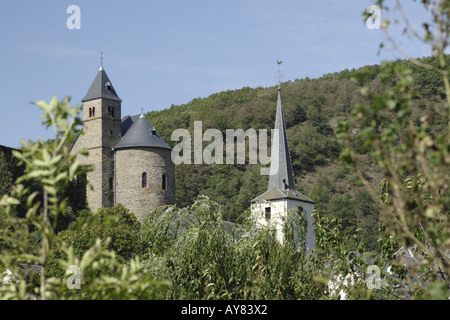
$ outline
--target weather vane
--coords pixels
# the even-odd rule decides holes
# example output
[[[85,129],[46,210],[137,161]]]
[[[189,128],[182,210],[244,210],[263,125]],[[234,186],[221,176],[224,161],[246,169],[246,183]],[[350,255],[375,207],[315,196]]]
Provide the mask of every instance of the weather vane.
[[[284,75],[282,74],[280,66],[282,63],[282,61],[277,60],[278,70],[275,76],[275,78],[276,78],[278,82],[278,86],[282,85],[281,84],[282,79]]]

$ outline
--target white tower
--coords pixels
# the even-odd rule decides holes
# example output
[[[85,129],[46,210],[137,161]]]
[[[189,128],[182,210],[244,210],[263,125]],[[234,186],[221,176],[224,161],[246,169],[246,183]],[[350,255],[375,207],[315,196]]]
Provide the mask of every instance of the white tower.
[[[258,225],[267,226],[273,229],[277,240],[282,244],[284,239],[284,234],[283,229],[285,220],[289,214],[302,214],[306,215],[307,224],[306,243],[307,252],[315,248],[315,238],[313,228],[313,221],[311,214],[314,209],[314,201],[302,194],[296,191],[295,187],[287,138],[281,98],[281,88],[278,86],[278,95],[276,111],[276,116],[271,151],[271,161],[268,186],[268,190],[251,201],[251,211],[253,219]]]

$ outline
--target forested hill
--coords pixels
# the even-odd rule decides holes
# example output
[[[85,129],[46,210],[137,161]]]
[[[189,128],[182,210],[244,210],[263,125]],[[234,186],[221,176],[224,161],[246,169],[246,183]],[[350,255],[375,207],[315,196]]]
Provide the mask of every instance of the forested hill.
[[[18,165],[18,160],[12,155],[12,151],[16,149],[0,145],[0,197],[5,194],[10,193],[12,185],[17,178],[23,174],[23,167]]]
[[[315,205],[325,216],[341,218],[345,234],[351,234],[358,228],[363,228],[375,236],[379,211],[352,167],[339,162],[339,157],[342,147],[335,135],[338,119],[349,119],[354,106],[365,101],[359,90],[367,84],[372,92],[377,93],[385,89],[380,80],[381,67],[376,64],[356,69],[327,74],[317,79],[303,79],[281,83],[282,97],[290,151],[297,189],[315,201]],[[277,92],[277,86],[252,88],[246,87],[241,89],[217,93],[202,99],[195,99],[186,104],[173,106],[165,110],[148,113],[147,117],[172,147],[179,141],[171,141],[172,132],[179,128],[187,128],[193,134],[194,121],[202,121],[202,131],[212,128],[219,129],[225,137],[226,129],[270,129],[274,126]],[[260,164],[224,164],[218,165],[196,164],[186,165],[176,165],[176,201],[179,208],[189,205],[197,195],[204,194],[220,204],[225,221],[234,221],[249,208],[251,200],[266,190],[268,177],[260,174]],[[438,74],[405,61],[398,61],[399,64],[407,65],[412,71],[415,89],[425,100],[442,104],[441,78]],[[0,146],[0,196],[10,191],[12,183],[23,171],[11,155],[11,148]],[[376,190],[380,187],[381,175],[376,164],[368,158],[360,169]],[[446,120],[437,120],[432,130],[439,131],[446,130]],[[419,119],[424,106],[418,103],[412,111],[414,119]],[[435,63],[434,58],[423,58],[425,63]],[[450,56],[446,55],[447,66],[450,62]],[[390,79],[389,87],[397,80]],[[204,142],[205,146],[212,142]],[[270,155],[270,140],[268,144]]]
[[[352,168],[340,163],[338,158],[342,147],[335,136],[335,129],[340,118],[349,118],[354,105],[364,101],[360,93],[361,86],[370,85],[372,92],[380,92],[384,89],[381,83],[379,74],[381,69],[380,65],[371,65],[360,68],[327,74],[317,79],[308,78],[281,83],[282,97],[293,168],[296,178],[297,189],[305,194],[316,202],[316,208],[321,210],[325,215],[342,218],[346,231],[350,233],[360,226],[375,233],[378,211]],[[193,121],[202,121],[203,132],[211,127],[221,130],[225,138],[225,129],[271,129],[274,123],[277,94],[277,86],[267,88],[261,87],[255,88],[245,87],[241,89],[217,93],[202,99],[195,99],[184,105],[172,105],[169,109],[148,113],[147,117],[171,146],[177,145],[178,141],[171,141],[171,133],[178,128],[187,128],[193,136]],[[245,210],[249,208],[249,201],[266,190],[268,177],[260,175],[260,165],[193,165],[178,165],[176,169],[176,191],[177,205],[182,206],[188,205],[197,194],[206,194],[222,205],[225,219],[233,221]],[[413,72],[415,88],[424,97],[441,101],[440,90],[441,79],[438,74],[417,66],[407,61],[396,62],[407,65]],[[376,165],[368,158],[363,170],[374,186],[378,188],[381,178]],[[419,104],[413,114],[419,118],[421,106]],[[435,63],[433,58],[422,58],[426,63]],[[391,84],[397,80],[392,78]],[[210,143],[205,141],[204,146]]]

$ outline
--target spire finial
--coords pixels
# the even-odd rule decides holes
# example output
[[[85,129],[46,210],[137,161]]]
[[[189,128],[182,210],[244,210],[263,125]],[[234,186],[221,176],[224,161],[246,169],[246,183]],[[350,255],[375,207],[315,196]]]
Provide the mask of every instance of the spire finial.
[[[101,62],[101,68],[103,68],[103,61],[104,57],[103,59],[103,54],[101,51],[101,54],[99,58]]]
[[[278,86],[280,89],[282,78],[283,78],[283,74],[282,74],[280,66],[282,63],[282,61],[277,60],[278,70],[275,76],[276,80],[277,79]]]
[[[144,108],[141,108],[141,114],[139,118],[141,119],[145,118],[144,112]]]

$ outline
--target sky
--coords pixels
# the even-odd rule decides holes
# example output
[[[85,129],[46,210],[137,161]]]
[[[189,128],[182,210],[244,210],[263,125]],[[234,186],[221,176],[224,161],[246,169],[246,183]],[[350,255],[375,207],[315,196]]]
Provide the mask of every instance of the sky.
[[[53,139],[52,132],[42,127],[39,108],[32,103],[41,100],[49,101],[55,94],[58,100],[70,95],[73,106],[79,104],[89,88],[101,64],[101,51],[103,66],[122,101],[122,115],[133,115],[145,111],[161,110],[222,91],[251,87],[268,87],[276,85],[277,60],[282,61],[283,82],[306,78],[317,78],[325,74],[378,63],[403,57],[388,44],[382,29],[369,29],[363,19],[363,11],[376,0],[170,0],[122,1],[84,0],[1,0],[0,5],[0,145],[19,148],[22,140]],[[390,30],[396,37],[403,50],[413,57],[430,56],[430,49],[407,35],[401,36],[402,24],[391,24]],[[419,2],[402,1],[411,24],[417,28],[428,17]],[[389,11],[381,10],[381,19],[401,19],[393,6]],[[70,5],[76,5],[80,10],[79,20],[74,21],[73,11],[66,12]],[[79,21],[79,29],[67,27],[71,24]],[[385,49],[379,51],[380,42],[386,43]]]

